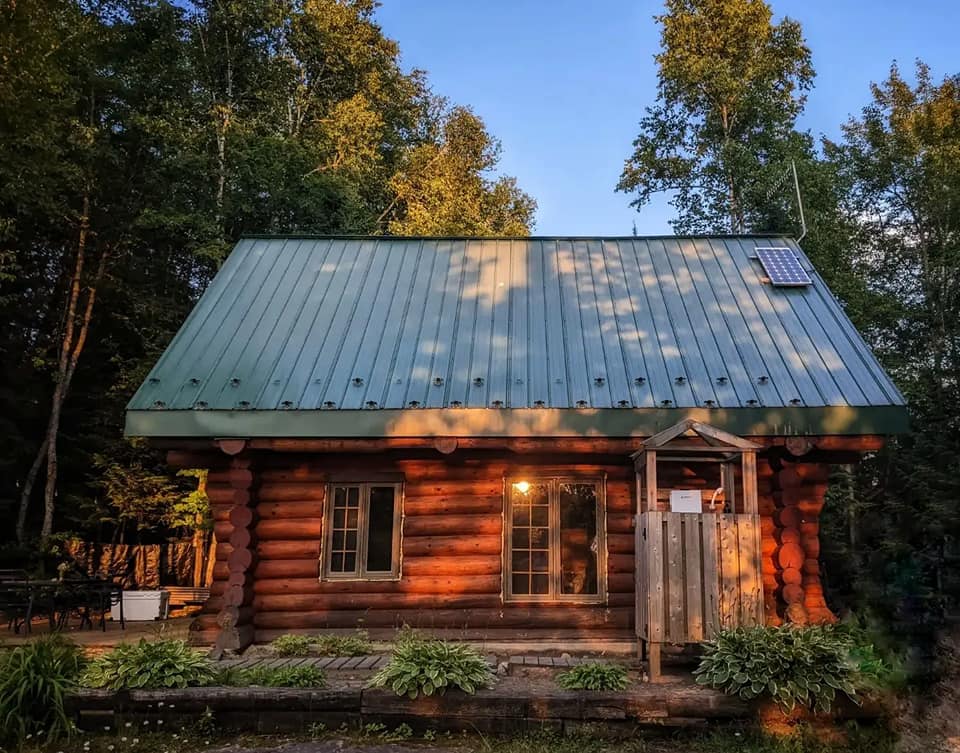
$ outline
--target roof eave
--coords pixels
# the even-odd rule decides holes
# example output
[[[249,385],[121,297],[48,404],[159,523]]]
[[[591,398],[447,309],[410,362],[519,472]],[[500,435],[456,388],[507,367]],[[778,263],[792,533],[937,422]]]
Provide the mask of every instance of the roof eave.
[[[686,418],[693,419],[741,436],[884,435],[905,433],[910,429],[907,411],[903,405],[880,406],[845,406],[713,409],[697,408],[597,409],[486,409],[318,410],[128,410],[124,435],[151,438],[213,438],[232,437],[255,438],[293,438],[466,437],[649,437]]]

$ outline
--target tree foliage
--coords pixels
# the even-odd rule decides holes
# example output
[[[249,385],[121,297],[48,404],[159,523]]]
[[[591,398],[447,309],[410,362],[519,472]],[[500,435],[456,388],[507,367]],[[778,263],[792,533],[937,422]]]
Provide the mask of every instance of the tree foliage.
[[[640,209],[658,192],[671,192],[678,215],[672,226],[679,232],[742,232],[753,226],[765,207],[765,197],[772,182],[784,173],[791,152],[797,150],[793,128],[815,74],[800,25],[789,18],[773,24],[771,9],[764,0],[667,0],[665,14],[656,17],[662,28],[660,53],[656,57],[658,68],[658,103],[646,109],[631,157],[627,160],[617,189],[635,194],[633,205]]]
[[[497,144],[473,115],[474,132],[454,135],[457,108],[441,107],[423,72],[403,70],[397,45],[376,24],[374,0],[106,0],[0,0],[0,319],[0,497],[14,512],[32,466],[36,492],[26,494],[25,531],[37,532],[46,475],[54,479],[49,500],[57,502],[57,527],[111,527],[129,518],[132,530],[149,536],[156,526],[132,523],[142,512],[150,522],[184,491],[164,475],[160,456],[122,440],[123,406],[175,332],[237,238],[248,233],[380,233],[406,225],[422,232],[450,232],[452,219],[463,210],[463,232],[527,234],[534,204],[510,179],[496,177]],[[479,139],[483,160],[456,160],[453,152],[470,152],[470,139]],[[49,471],[50,445],[58,449],[52,475]],[[82,327],[91,295],[89,328]],[[61,412],[53,428],[52,406]]]
[[[872,346],[909,401],[913,432],[895,441],[852,473],[842,473],[834,490],[825,540],[834,572],[830,582],[849,603],[867,604],[883,618],[914,624],[941,616],[960,600],[957,566],[960,558],[960,408],[960,144],[960,77],[953,75],[936,82],[925,64],[917,63],[915,85],[908,82],[895,65],[886,81],[872,87],[872,102],[844,126],[842,141],[826,144],[826,157],[843,187],[843,208],[854,230],[848,248],[870,296],[847,300]]]

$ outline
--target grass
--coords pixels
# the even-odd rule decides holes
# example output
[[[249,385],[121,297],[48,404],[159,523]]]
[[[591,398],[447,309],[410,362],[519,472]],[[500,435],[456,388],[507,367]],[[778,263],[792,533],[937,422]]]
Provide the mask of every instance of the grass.
[[[874,728],[852,726],[849,743],[838,747],[817,742],[808,736],[782,741],[772,740],[748,729],[722,728],[704,732],[671,734],[658,730],[641,731],[624,740],[606,739],[596,733],[603,730],[602,725],[566,735],[544,731],[516,737],[483,736],[472,733],[441,733],[431,730],[415,731],[404,725],[393,728],[375,723],[329,730],[319,724],[299,735],[262,735],[225,733],[217,728],[215,717],[207,716],[196,724],[184,725],[173,731],[158,732],[155,724],[122,726],[89,734],[78,735],[74,739],[46,746],[27,743],[19,750],[25,753],[169,753],[229,746],[238,753],[246,748],[255,750],[320,739],[339,741],[336,746],[359,751],[388,742],[403,743],[413,753],[427,741],[433,748],[456,753],[892,753],[894,742],[889,734]]]
[[[364,656],[372,653],[373,647],[366,632],[359,629],[354,635],[331,635],[311,636],[296,634],[288,634],[277,637],[270,645],[275,654],[282,657],[304,657],[314,654],[324,656],[334,656],[343,657]]]

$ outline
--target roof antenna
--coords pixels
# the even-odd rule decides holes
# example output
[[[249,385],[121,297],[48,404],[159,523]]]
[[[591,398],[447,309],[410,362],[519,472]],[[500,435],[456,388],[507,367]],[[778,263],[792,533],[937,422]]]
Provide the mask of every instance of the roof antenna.
[[[800,218],[802,232],[796,242],[799,244],[807,234],[807,229],[805,221],[802,199],[798,178],[795,162],[795,160],[791,159],[791,165],[794,183]]]

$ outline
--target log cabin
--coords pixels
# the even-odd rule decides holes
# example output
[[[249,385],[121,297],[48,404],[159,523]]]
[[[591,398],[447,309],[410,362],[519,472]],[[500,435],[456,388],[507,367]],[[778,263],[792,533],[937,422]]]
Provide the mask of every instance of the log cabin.
[[[405,625],[463,639],[556,642],[638,639],[658,661],[660,643],[694,643],[735,624],[831,621],[819,576],[819,521],[832,465],[853,463],[908,425],[904,400],[797,243],[786,237],[467,238],[307,237],[246,237],[238,243],[127,408],[126,432],[165,450],[171,467],[206,467],[217,545],[211,596],[194,626],[195,641],[231,651],[290,632],[368,629],[373,635]]]

